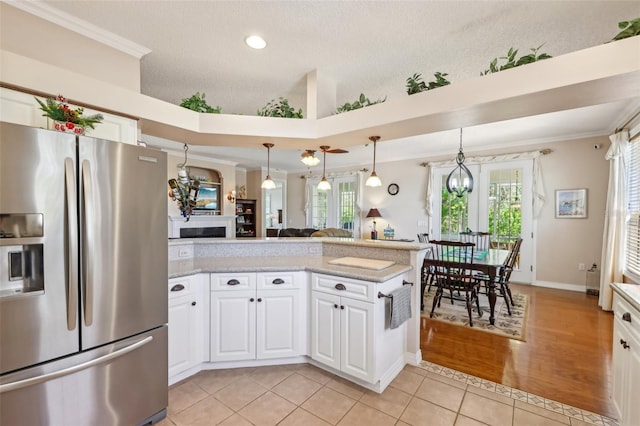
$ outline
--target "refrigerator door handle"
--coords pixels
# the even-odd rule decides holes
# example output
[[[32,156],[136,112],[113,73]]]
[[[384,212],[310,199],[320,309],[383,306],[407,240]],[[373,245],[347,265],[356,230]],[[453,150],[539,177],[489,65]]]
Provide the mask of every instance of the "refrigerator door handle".
[[[67,157],[64,162],[65,170],[66,200],[66,217],[68,238],[67,261],[68,272],[67,289],[67,324],[68,330],[74,330],[76,326],[78,295],[78,233],[76,215],[77,217],[77,202],[75,178],[75,169],[73,159]]]
[[[90,163],[87,159],[82,161],[82,180],[84,223],[83,227],[85,238],[83,242],[83,262],[84,260],[83,268],[84,274],[82,282],[84,299],[83,303],[84,311],[84,319],[86,327],[92,325],[93,317],[93,257],[94,243],[93,230],[94,220],[93,215],[94,211],[93,194]]]
[[[114,359],[124,355],[141,347],[149,343],[153,340],[153,336],[150,336],[130,345],[93,360],[67,368],[46,374],[6,384],[0,385],[0,394],[11,391],[23,388],[54,379],[72,374],[82,370],[96,366],[100,364],[106,363]]]

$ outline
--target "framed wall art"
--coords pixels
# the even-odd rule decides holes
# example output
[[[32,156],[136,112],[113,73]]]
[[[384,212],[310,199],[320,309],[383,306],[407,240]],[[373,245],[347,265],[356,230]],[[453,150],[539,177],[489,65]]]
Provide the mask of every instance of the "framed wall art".
[[[555,190],[555,218],[587,218],[587,189],[569,189],[565,190]]]

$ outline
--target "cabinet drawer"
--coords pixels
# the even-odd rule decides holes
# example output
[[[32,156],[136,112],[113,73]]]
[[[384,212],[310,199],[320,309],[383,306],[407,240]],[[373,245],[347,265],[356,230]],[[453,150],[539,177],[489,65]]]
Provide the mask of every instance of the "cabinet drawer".
[[[342,296],[364,301],[375,302],[374,296],[376,285],[370,282],[333,276],[318,274],[312,274],[312,290],[320,291],[326,293]]]
[[[278,272],[274,273],[257,273],[257,289],[268,289],[272,290],[277,289],[291,289],[300,288],[300,283],[302,281],[298,278],[300,274],[299,272]]]
[[[251,290],[255,290],[256,286],[256,274],[252,272],[245,273],[219,274],[211,274],[211,291],[228,291]]]
[[[192,295],[196,289],[194,285],[195,280],[195,276],[185,276],[187,277],[174,278],[169,280],[168,285],[168,294],[169,300],[184,296]]]
[[[621,321],[619,322],[637,338],[635,339],[640,339],[640,312],[634,308],[625,300],[620,296],[614,293],[614,303],[613,308],[615,317]]]

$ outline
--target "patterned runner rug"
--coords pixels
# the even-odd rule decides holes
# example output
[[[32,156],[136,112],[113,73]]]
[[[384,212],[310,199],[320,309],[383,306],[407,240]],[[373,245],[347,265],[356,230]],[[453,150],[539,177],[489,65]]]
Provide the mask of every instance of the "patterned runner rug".
[[[525,329],[528,312],[528,295],[513,293],[515,306],[510,307],[513,315],[509,316],[505,302],[502,297],[497,297],[495,309],[495,325],[490,325],[489,321],[490,311],[488,297],[483,293],[479,295],[480,307],[483,313],[479,319],[474,302],[472,311],[473,325],[472,329],[493,333],[517,340],[525,341]],[[442,297],[440,307],[435,308],[433,319],[450,323],[457,325],[469,327],[469,320],[465,302],[456,300],[452,306],[450,299]],[[437,288],[432,287],[430,292],[425,292],[424,301],[424,311],[420,315],[428,319]]]

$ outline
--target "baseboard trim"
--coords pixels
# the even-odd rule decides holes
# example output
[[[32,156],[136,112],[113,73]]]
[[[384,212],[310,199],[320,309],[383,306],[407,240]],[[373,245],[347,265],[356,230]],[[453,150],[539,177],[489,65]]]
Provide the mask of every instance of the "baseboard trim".
[[[418,349],[418,351],[414,353],[409,352],[405,352],[404,359],[407,364],[415,366],[421,365],[420,364],[422,360],[422,353],[420,349]]]
[[[584,285],[573,284],[556,282],[544,281],[538,280],[532,283],[533,286],[549,288],[555,289],[572,291],[579,292],[586,292],[586,286]]]

